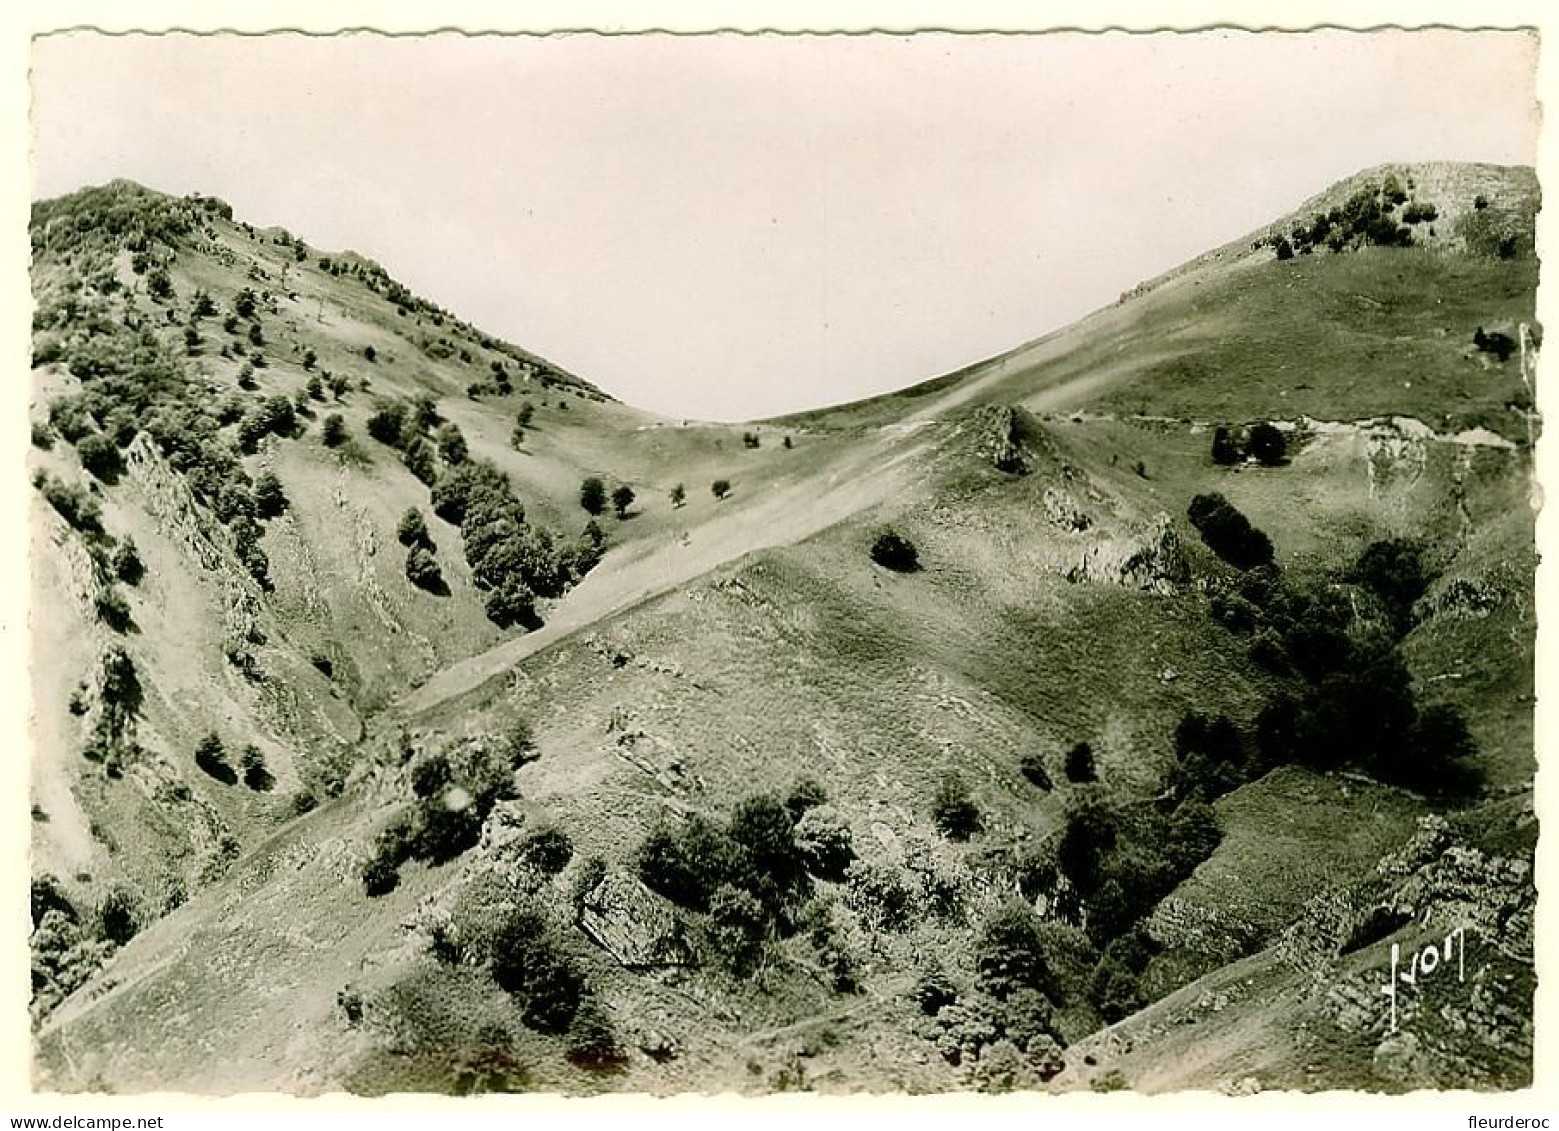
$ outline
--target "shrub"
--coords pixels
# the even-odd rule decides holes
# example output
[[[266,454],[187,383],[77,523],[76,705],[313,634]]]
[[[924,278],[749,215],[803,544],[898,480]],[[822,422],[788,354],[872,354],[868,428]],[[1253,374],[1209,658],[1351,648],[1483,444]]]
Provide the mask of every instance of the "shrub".
[[[432,447],[419,437],[413,437],[405,446],[402,456],[403,463],[416,479],[426,485],[434,485],[438,477]]]
[[[266,766],[262,753],[256,745],[250,743],[243,747],[240,754],[239,762],[245,786],[253,791],[268,792],[274,788],[275,779]]]
[[[548,876],[555,876],[566,868],[573,854],[572,841],[565,832],[554,827],[548,827],[531,831],[523,836],[520,843],[519,856],[523,863]]]
[[[100,938],[119,946],[126,945],[140,930],[140,912],[133,895],[123,886],[115,886],[108,891],[97,910],[96,919],[97,933]]]
[[[391,401],[379,405],[367,421],[367,431],[372,438],[392,448],[401,448],[405,442],[404,438],[406,425],[406,406],[400,401]]]
[[[1251,455],[1264,465],[1273,466],[1282,464],[1286,457],[1286,439],[1283,432],[1270,423],[1263,422],[1251,427],[1248,446]]]
[[[1053,1000],[1060,997],[1063,989],[1051,969],[1040,930],[1041,922],[1032,907],[1021,900],[1009,899],[983,923],[976,939],[975,960],[981,989],[999,1001],[1004,1000],[1023,989],[1035,990]]]
[[[1284,237],[1278,237],[1274,245],[1277,260],[1289,260],[1293,258],[1294,253],[1293,248],[1288,239]]]
[[[632,488],[625,484],[621,484],[612,492],[611,501],[618,518],[625,519],[628,515],[628,511],[636,497]]]
[[[606,502],[606,494],[603,482],[597,477],[588,477],[582,481],[579,494],[580,506],[593,516],[598,516],[605,510]]]
[[[1406,633],[1413,623],[1413,608],[1426,592],[1434,577],[1424,562],[1421,544],[1411,539],[1396,538],[1377,541],[1367,547],[1347,575],[1348,579],[1373,592],[1385,605],[1399,635]]]
[[[1095,760],[1090,744],[1086,742],[1079,742],[1070,749],[1065,759],[1064,770],[1067,779],[1071,782],[1079,784],[1097,781],[1097,772]]]
[[[874,561],[885,568],[899,572],[913,572],[919,568],[918,551],[910,541],[890,530],[878,535],[871,548],[870,555]]]
[[[100,590],[94,599],[94,606],[97,617],[111,630],[122,634],[127,632],[134,626],[129,605],[123,595],[115,587],[109,586]]]
[[[197,744],[194,754],[195,764],[205,773],[226,785],[237,784],[237,775],[226,760],[225,748],[219,736],[211,731]]]
[[[812,777],[802,777],[794,782],[785,799],[784,805],[792,820],[798,822],[811,809],[827,802],[828,796],[825,788]]]
[[[534,910],[522,909],[510,913],[495,931],[492,949],[491,969],[494,979],[503,990],[524,999],[522,1019],[527,1026],[549,1033],[566,1033],[574,1018],[585,990],[585,979],[564,945],[541,915]]]
[[[316,352],[311,348],[305,350],[302,359],[302,366],[307,371],[312,371],[318,360]],[[317,390],[321,389],[316,381],[311,380],[308,387],[310,394],[318,399],[320,394]]]
[[[950,839],[961,841],[966,840],[981,829],[982,823],[980,812],[971,797],[967,785],[956,775],[949,774],[943,777],[938,786],[933,800],[931,812],[933,821],[939,831]]]
[[[805,867],[811,874],[827,880],[842,881],[849,866],[855,858],[852,833],[839,814],[829,806],[824,805],[807,810],[797,823],[795,829],[795,842]]]
[[[585,995],[580,1002],[568,1030],[567,1059],[577,1066],[593,1071],[608,1071],[620,1065],[627,1059],[609,1015],[594,995]]]
[[[99,535],[104,533],[101,520],[101,510],[98,503],[82,488],[68,484],[54,478],[46,472],[39,472],[34,479],[35,484],[55,511],[74,529],[84,534]]]
[[[397,538],[400,543],[408,547],[422,545],[431,547],[433,543],[425,520],[420,510],[415,507],[410,507],[403,514],[397,526]]]
[[[1031,751],[1021,756],[1020,763],[1020,771],[1024,778],[1037,788],[1049,792],[1053,787],[1053,782],[1047,770],[1042,757],[1039,753]]]
[[[408,579],[415,586],[431,593],[443,595],[449,591],[436,560],[426,544],[419,543],[410,547],[405,566],[405,572]]]
[[[449,465],[454,466],[466,462],[469,457],[469,450],[466,440],[457,426],[452,423],[446,423],[439,427],[435,437],[440,457]]]
[[[669,498],[673,508],[680,508],[685,504],[686,498],[685,486],[681,483],[677,483],[669,493]]]
[[[333,413],[326,416],[322,424],[322,442],[328,447],[334,448],[342,445],[350,438],[342,415],[338,413]]]
[[[1207,546],[1224,561],[1241,570],[1247,570],[1270,564],[1273,559],[1273,547],[1266,535],[1252,526],[1247,519],[1219,493],[1195,495],[1188,509],[1188,515]]]
[[[749,892],[731,885],[723,885],[714,891],[709,903],[709,922],[706,938],[717,962],[735,976],[744,977],[754,969],[762,956],[769,921],[762,904]]]
[[[253,492],[256,513],[263,518],[274,518],[287,509],[289,503],[279,479],[274,473],[268,471],[262,473],[256,480]]]
[[[525,400],[521,404],[516,417],[517,426],[522,429],[529,427],[534,417],[534,406],[529,400]]]
[[[117,482],[124,469],[122,457],[118,447],[107,437],[99,433],[93,433],[84,437],[75,445],[83,467],[101,481],[110,485]]]
[[[1227,466],[1238,463],[1241,457],[1240,449],[1234,441],[1229,429],[1223,426],[1218,426],[1215,430],[1211,451],[1211,455],[1215,464]]]
[[[372,344],[364,346],[363,355],[366,361],[374,364],[377,360],[377,350]]]
[[[711,492],[717,500],[722,500],[730,494],[732,488],[729,480],[723,478],[714,480],[711,485]]]
[[[901,869],[883,863],[869,863],[857,860],[847,871],[846,902],[871,929],[895,931],[905,928],[909,923],[914,906],[913,896]]]
[[[675,902],[696,909],[704,909],[716,888],[730,881],[737,873],[740,861],[740,850],[720,827],[700,815],[693,815],[679,830],[662,825],[652,831],[636,852],[636,869],[646,885]]]

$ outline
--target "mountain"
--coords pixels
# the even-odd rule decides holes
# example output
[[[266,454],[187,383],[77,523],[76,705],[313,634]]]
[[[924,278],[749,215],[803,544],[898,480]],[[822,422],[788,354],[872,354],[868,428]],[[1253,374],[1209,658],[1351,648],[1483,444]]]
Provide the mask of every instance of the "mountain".
[[[33,206],[33,588],[33,973],[38,1085],[65,1090],[523,1090],[1518,1087],[1531,1079],[1533,576],[1534,181],[1529,170],[1437,165],[1371,169],[1071,326],[963,371],[870,401],[739,426],[657,418],[413,295],[373,261],[239,222],[224,203],[115,183]],[[1394,941],[1403,952],[1465,926],[1467,974],[1427,1007],[1408,989],[1397,1032],[1367,985]]]

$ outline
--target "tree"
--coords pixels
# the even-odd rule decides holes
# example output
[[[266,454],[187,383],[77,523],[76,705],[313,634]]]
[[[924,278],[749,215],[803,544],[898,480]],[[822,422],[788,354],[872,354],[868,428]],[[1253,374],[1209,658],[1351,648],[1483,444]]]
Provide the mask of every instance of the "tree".
[[[1274,244],[1277,259],[1285,261],[1293,258],[1294,252],[1293,248],[1288,239],[1280,236],[1276,240]]]
[[[313,371],[318,359],[316,352],[311,348],[305,350],[302,360],[303,368],[307,371]],[[313,393],[314,383],[310,382],[311,395],[317,395]]]
[[[635,493],[629,485],[621,484],[613,490],[611,497],[612,504],[619,519],[627,519],[628,511],[636,497]]]
[[[983,923],[976,940],[975,955],[980,987],[997,1000],[1007,1000],[1023,990],[1035,990],[1051,999],[1061,997],[1065,988],[1058,985],[1046,956],[1040,921],[1033,908],[1022,900],[1012,899],[1006,902]]]
[[[1079,742],[1073,746],[1066,756],[1064,771],[1068,781],[1079,784],[1097,781],[1097,774],[1094,756],[1089,743]]]
[[[526,429],[524,425],[516,422],[511,432],[510,439],[511,446],[517,450],[522,450],[526,436]]]
[[[533,404],[528,400],[523,400],[517,414],[517,424],[519,428],[524,429],[529,427],[533,419],[535,410]]]
[[[367,422],[367,430],[372,438],[392,448],[400,448],[404,445],[406,436],[406,406],[401,401],[389,401],[378,406]]]
[[[934,824],[949,839],[960,841],[966,840],[982,827],[981,815],[971,796],[966,784],[956,775],[948,774],[941,779],[934,797],[931,811]]]
[[[116,546],[111,559],[111,565],[115,578],[133,586],[138,585],[145,574],[145,568],[133,539],[125,538]]]
[[[1238,462],[1240,458],[1240,451],[1227,427],[1220,426],[1215,429],[1211,452],[1214,463],[1225,466],[1232,465]]]
[[[375,363],[377,359],[377,351],[374,346],[370,344],[365,346],[363,350],[363,355],[366,361],[370,363]]]
[[[671,490],[669,494],[670,502],[674,508],[680,508],[685,504],[686,498],[686,492],[683,483],[678,483]]]
[[[564,831],[553,827],[545,827],[525,834],[520,841],[519,858],[527,865],[548,876],[555,876],[562,872],[573,856],[573,843]]]
[[[849,866],[855,858],[851,831],[836,810],[826,804],[805,811],[795,826],[795,842],[805,866],[810,873],[826,880],[842,881]]]
[[[723,885],[714,892],[709,903],[708,940],[717,960],[735,976],[744,977],[751,972],[761,958],[769,921],[762,904],[749,892],[731,885]]]
[[[731,483],[726,479],[721,478],[713,481],[711,485],[711,492],[717,500],[722,500],[730,494],[731,490]]]
[[[438,430],[435,437],[440,456],[447,464],[454,466],[465,462],[470,457],[467,443],[459,428],[451,422],[443,424]]]
[[[426,544],[418,543],[410,547],[405,566],[406,577],[417,587],[439,595],[448,591],[437,562]]]
[[[897,572],[912,572],[919,569],[918,551],[911,541],[890,530],[878,535],[871,548],[870,555],[877,564]]]
[[[107,586],[99,591],[94,600],[95,611],[99,619],[112,630],[122,634],[128,632],[133,626],[133,620],[128,603],[121,592],[115,586]]]
[[[76,445],[78,455],[84,468],[101,481],[111,485],[117,482],[124,469],[122,457],[118,447],[105,435],[94,432],[82,438]]]
[[[244,783],[249,789],[259,792],[268,792],[274,787],[275,779],[266,766],[262,753],[256,745],[249,743],[242,748],[239,761]]]
[[[598,516],[604,511],[606,504],[606,494],[604,484],[600,478],[591,476],[584,479],[581,484],[579,496],[580,505],[591,515]]]
[[[1286,455],[1286,439],[1283,433],[1269,422],[1257,423],[1251,430],[1248,444],[1249,452],[1265,466],[1275,466],[1284,463]]]
[[[1269,564],[1273,559],[1273,547],[1265,534],[1252,526],[1247,519],[1219,493],[1195,495],[1188,508],[1188,516],[1207,546],[1222,559],[1238,569],[1248,570]]]
[[[422,483],[432,486],[438,478],[432,447],[420,437],[414,437],[406,447],[402,457],[405,466]]]
[[[231,785],[236,783],[237,775],[226,760],[225,749],[220,738],[214,731],[205,735],[196,746],[194,757],[196,765],[205,773],[224,784]]]
[[[345,443],[349,438],[343,416],[338,413],[333,413],[326,416],[322,424],[322,440],[325,446],[333,448],[338,447]]]
[[[97,911],[97,925],[99,937],[118,946],[128,943],[139,931],[139,911],[134,898],[128,890],[121,886],[114,886],[105,896]]]
[[[1038,752],[1031,751],[1025,753],[1020,759],[1020,771],[1025,779],[1037,788],[1049,792],[1053,787],[1053,783],[1042,758]]]
[[[261,518],[273,518],[285,511],[289,504],[279,479],[273,472],[265,471],[257,478],[253,493],[255,511]]]
[[[415,507],[410,507],[403,514],[397,526],[397,539],[401,544],[409,547],[417,545],[432,545],[431,537],[425,520],[420,510]]]

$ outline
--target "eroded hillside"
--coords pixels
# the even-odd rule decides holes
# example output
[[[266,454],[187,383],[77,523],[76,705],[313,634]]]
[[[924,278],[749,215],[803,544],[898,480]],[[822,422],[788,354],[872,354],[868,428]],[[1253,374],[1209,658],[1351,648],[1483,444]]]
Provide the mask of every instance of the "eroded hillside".
[[[172,201],[122,183],[37,207],[34,465],[47,474],[34,515],[35,623],[35,893],[40,1080],[65,1089],[938,1089],[1058,1086],[1407,1086],[1374,1017],[1348,1019],[1360,1056],[1322,1071],[1247,1050],[1322,1008],[1309,990],[1219,1033],[1227,1054],[1188,1062],[1159,1017],[1225,981],[1299,978],[1277,960],[1329,892],[1358,891],[1427,817],[1454,811],[1457,833],[1518,870],[1529,844],[1496,842],[1531,788],[1532,758],[1531,261],[1529,244],[1366,240],[1279,258],[1270,243],[1231,245],[1079,324],[951,380],[819,414],[736,428],[656,419],[408,294],[372,263],[238,224],[217,201]],[[1412,181],[1452,222],[1490,210],[1529,219],[1534,192],[1520,172],[1417,170]],[[1530,1035],[1495,1061],[1474,1051],[1484,1086],[1513,1086],[1530,1067]],[[1357,198],[1374,171],[1302,207],[1292,222]],[[1392,723],[1358,729],[1376,708],[1342,692],[1363,683],[1395,706]],[[587,514],[580,486],[593,477],[633,495]],[[119,568],[132,540],[142,570]]]

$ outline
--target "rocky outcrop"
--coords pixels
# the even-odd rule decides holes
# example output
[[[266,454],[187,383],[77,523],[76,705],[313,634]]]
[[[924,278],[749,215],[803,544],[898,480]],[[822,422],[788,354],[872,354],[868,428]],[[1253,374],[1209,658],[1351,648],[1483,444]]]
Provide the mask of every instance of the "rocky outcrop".
[[[1146,528],[1099,540],[1085,550],[1081,560],[1066,572],[1067,580],[1074,582],[1097,582],[1119,585],[1165,595],[1173,595],[1189,580],[1190,572],[1179,537],[1170,518],[1161,512]]]
[[[974,419],[977,449],[982,458],[999,470],[1014,475],[1026,474],[1030,469],[1020,441],[1021,423],[1016,409],[1007,405],[984,405],[976,413]]]
[[[651,969],[692,965],[693,958],[676,917],[667,903],[634,878],[619,872],[609,872],[585,897],[579,923],[585,933],[627,969]]]

